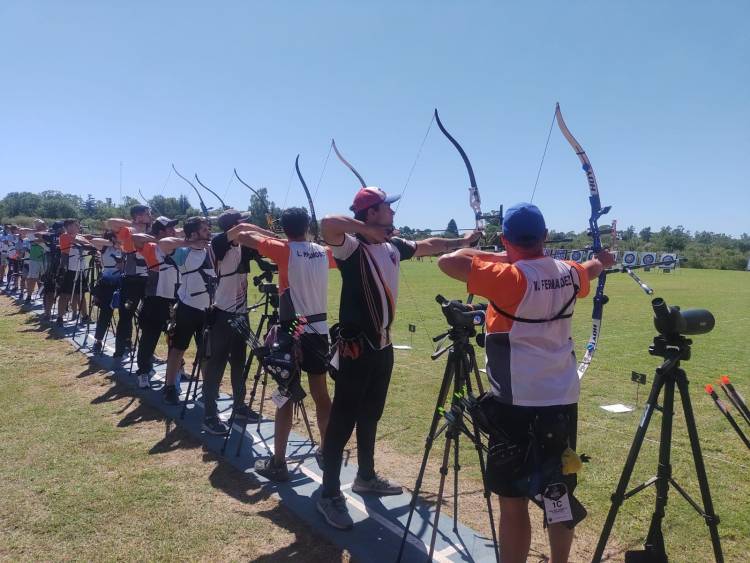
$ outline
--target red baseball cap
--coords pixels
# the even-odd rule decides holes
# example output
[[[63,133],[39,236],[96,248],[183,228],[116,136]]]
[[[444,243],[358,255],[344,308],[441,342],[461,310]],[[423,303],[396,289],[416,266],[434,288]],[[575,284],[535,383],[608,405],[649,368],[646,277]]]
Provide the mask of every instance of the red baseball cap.
[[[398,195],[394,195],[388,196],[382,189],[375,187],[366,187],[360,189],[355,196],[352,206],[350,206],[350,210],[356,213],[382,203],[391,203],[397,201],[402,196]]]

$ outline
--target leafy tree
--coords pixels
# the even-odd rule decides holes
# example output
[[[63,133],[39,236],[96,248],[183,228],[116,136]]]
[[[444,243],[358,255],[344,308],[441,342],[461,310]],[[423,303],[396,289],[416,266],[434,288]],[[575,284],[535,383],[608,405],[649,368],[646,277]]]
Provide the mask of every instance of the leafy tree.
[[[459,238],[459,233],[458,228],[455,220],[451,218],[444,233],[444,237],[449,238]]]

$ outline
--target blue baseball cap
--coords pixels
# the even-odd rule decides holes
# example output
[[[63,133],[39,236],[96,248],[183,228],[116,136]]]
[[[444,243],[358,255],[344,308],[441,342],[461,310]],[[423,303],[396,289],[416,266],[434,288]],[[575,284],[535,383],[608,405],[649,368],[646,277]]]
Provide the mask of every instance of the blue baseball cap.
[[[546,233],[546,226],[544,218],[540,210],[534,204],[522,202],[511,207],[507,210],[503,219],[503,234],[506,239],[512,243],[523,246],[527,246],[544,240]]]

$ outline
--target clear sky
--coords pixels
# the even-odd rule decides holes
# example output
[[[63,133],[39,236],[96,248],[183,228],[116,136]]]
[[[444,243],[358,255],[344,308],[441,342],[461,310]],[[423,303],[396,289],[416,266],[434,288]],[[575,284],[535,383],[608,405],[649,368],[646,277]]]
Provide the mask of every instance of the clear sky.
[[[249,192],[231,179],[234,166],[251,185],[267,188],[278,206],[305,204],[304,193],[292,173],[295,155],[300,152],[303,172],[314,193],[332,138],[370,184],[401,193],[436,106],[448,130],[461,142],[473,163],[485,209],[530,199],[556,100],[560,102],[568,125],[588,153],[598,178],[602,200],[622,228],[669,225],[738,235],[750,231],[750,32],[750,4],[747,0],[697,1],[412,2],[222,1],[3,1],[0,5],[0,197],[10,191],[55,189],[118,199],[120,161],[123,165],[123,194],[193,195],[169,172],[172,161],[184,173],[196,173],[231,204],[246,209]],[[456,151],[433,125],[395,218],[398,225],[443,228],[452,217],[460,227],[472,227],[466,171]],[[588,215],[587,184],[573,151],[555,127],[534,202],[545,212],[550,229],[583,231]],[[358,182],[333,156],[314,199],[318,215],[347,212]]]

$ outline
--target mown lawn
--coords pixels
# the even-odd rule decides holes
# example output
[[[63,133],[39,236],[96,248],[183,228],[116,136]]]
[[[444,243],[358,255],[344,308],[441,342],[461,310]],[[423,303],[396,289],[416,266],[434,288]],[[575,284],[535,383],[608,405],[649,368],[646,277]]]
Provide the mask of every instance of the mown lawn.
[[[695,336],[691,360],[683,363],[688,379],[715,507],[722,521],[719,528],[727,561],[744,561],[750,552],[750,455],[703,390],[703,384],[715,381],[722,374],[728,374],[746,397],[750,397],[750,346],[747,341],[750,325],[750,273],[684,269],[672,274],[644,273],[641,277],[670,305],[711,310],[716,318],[716,328],[709,334]],[[650,299],[625,274],[611,275],[606,287],[610,301],[605,310],[599,349],[583,380],[580,407],[578,451],[588,453],[592,459],[580,476],[578,492],[590,515],[581,526],[581,533],[588,541],[599,534],[642,411],[616,415],[601,410],[600,405],[615,403],[635,404],[636,388],[631,381],[631,370],[648,374],[648,385],[641,388],[638,405],[642,407],[660,360],[647,352],[655,333]],[[395,341],[409,344],[408,323],[419,326],[411,351],[399,353],[381,433],[394,449],[414,456],[421,454],[444,366],[444,358],[434,363],[428,357],[433,345],[429,337],[441,333],[445,323],[433,296],[439,292],[450,298],[465,298],[465,288],[444,278],[433,263],[406,263],[402,278]],[[671,491],[664,528],[670,556],[676,561],[712,561],[708,530],[702,520],[675,490]],[[638,546],[644,541],[653,508],[654,493],[652,488],[625,502],[612,535],[622,546]],[[673,443],[673,475],[696,499],[700,498],[681,406],[677,397]],[[631,483],[635,486],[655,474],[661,417],[658,413],[653,419]],[[579,300],[574,325],[577,350],[581,351],[590,334],[591,299]],[[463,458],[467,473],[478,476],[473,452],[465,447]]]
[[[4,297],[0,297],[0,479],[4,487],[0,499],[0,560],[65,561],[237,560],[270,561],[288,560],[325,562],[349,560],[348,554],[320,538],[269,495],[251,475],[243,475],[222,462],[186,434],[170,425],[157,411],[140,403],[101,371],[89,367],[87,361],[66,342],[50,339],[29,316],[22,314]]]

